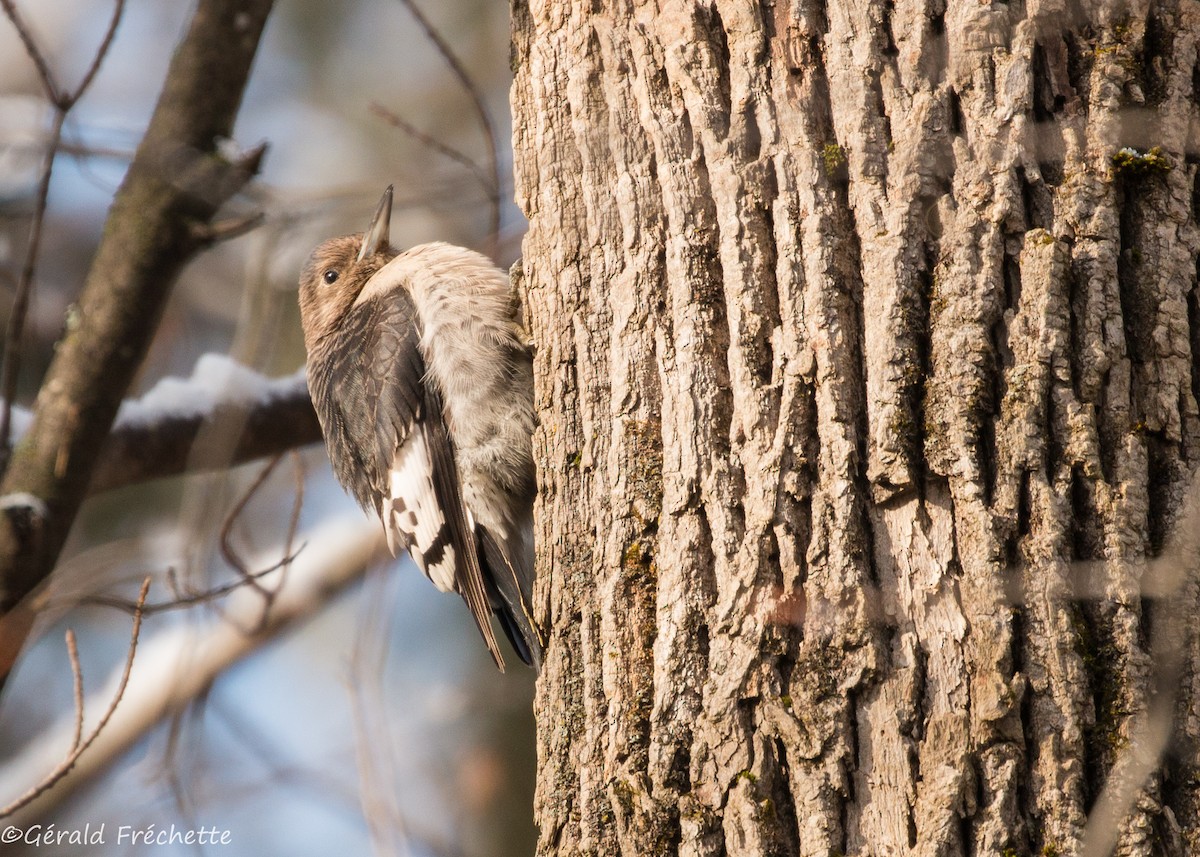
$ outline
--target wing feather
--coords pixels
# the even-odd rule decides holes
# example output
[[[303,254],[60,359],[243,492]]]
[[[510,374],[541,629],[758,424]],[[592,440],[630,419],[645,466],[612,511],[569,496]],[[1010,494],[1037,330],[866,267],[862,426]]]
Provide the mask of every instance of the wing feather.
[[[451,438],[443,416],[440,400],[432,385],[426,385],[426,401],[431,417],[422,422],[432,464],[433,485],[445,511],[451,544],[462,561],[456,563],[455,587],[467,604],[486,644],[498,667],[503,671],[504,663],[490,621],[491,611],[474,535],[462,498]]]
[[[389,547],[394,555],[406,549],[418,566],[442,592],[455,591],[454,563],[457,558],[450,542],[449,528],[433,482],[433,466],[424,431],[415,431],[397,448],[389,474],[387,498],[383,502],[383,519]]]
[[[498,667],[505,667],[491,624],[489,602],[473,529],[465,511],[453,449],[438,391],[427,381],[414,308],[406,294],[397,292],[353,306],[336,335],[315,348],[309,359],[309,385],[336,475],[363,507],[379,514],[393,556],[403,549],[441,591],[456,591],[463,597]]]

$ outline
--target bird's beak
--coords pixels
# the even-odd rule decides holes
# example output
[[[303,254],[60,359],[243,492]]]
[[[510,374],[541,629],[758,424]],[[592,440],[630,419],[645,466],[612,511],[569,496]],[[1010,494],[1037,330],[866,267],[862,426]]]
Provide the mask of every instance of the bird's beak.
[[[393,197],[393,188],[390,184],[386,189],[381,199],[370,226],[364,235],[363,242],[356,261],[360,262],[388,244],[389,238],[389,228]]]

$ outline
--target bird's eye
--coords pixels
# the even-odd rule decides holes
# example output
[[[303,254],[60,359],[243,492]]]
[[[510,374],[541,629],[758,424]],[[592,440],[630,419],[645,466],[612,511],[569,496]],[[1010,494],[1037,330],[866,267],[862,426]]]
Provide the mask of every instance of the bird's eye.
[[[324,271],[323,277],[325,284],[333,284],[339,277],[339,271],[332,269]]]

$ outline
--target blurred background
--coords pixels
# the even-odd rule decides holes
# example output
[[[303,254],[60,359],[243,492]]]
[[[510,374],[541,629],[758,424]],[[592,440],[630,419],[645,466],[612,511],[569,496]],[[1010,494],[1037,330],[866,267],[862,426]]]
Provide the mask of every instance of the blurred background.
[[[85,776],[67,780],[22,823],[69,829],[106,824],[106,846],[3,846],[5,854],[125,853],[515,855],[534,851],[532,673],[511,656],[507,675],[497,673],[460,599],[441,594],[409,564],[380,557],[365,575],[331,596],[306,620],[230,659],[181,709],[147,719],[155,724]],[[468,90],[407,5],[399,0],[276,0],[232,141],[243,150],[265,141],[269,146],[262,174],[226,213],[265,212],[261,227],[202,254],[180,279],[134,393],[144,393],[165,376],[189,376],[203,354],[225,354],[270,376],[288,375],[304,365],[295,291],[299,268],[313,246],[328,237],[364,229],[386,184],[397,188],[391,240],[399,248],[435,239],[473,246],[506,267],[517,257],[524,223],[511,201],[508,5],[480,0],[428,3],[420,10],[463,66],[475,90]],[[269,567],[287,554],[294,507],[300,509],[291,553],[362,543],[365,518],[332,478],[323,448],[283,458],[236,516],[232,513],[264,469],[264,461],[218,474],[171,479],[111,492],[88,501],[46,600],[51,606],[0,699],[0,804],[10,801],[67,753],[74,708],[64,629],[76,631],[91,727],[103,711],[92,702],[121,671],[129,645],[130,615],[105,601],[133,599],[143,576],[152,576],[151,604],[237,578],[221,542],[252,571]],[[131,0],[98,77],[67,121],[63,150],[55,162],[34,295],[23,341],[19,404],[29,406],[99,239],[108,207],[153,109],[171,54],[194,8],[184,0]],[[35,69],[8,20],[0,16],[0,318],[7,318],[24,254],[52,114]],[[14,0],[63,87],[73,87],[90,63],[113,8],[100,0]],[[134,674],[186,630],[201,648],[215,626],[232,624],[222,598],[145,617]],[[217,848],[116,844],[118,825],[168,827],[229,829],[232,844]],[[474,102],[479,99],[494,123],[495,157]],[[173,668],[182,680],[191,667],[181,659]]]

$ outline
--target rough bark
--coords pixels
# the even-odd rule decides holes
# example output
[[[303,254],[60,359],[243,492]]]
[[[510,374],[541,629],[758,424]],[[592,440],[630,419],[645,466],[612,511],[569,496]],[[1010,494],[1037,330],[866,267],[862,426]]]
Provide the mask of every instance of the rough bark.
[[[551,638],[538,688],[540,854],[1073,855],[1104,839],[1087,817],[1106,786],[1129,776],[1153,700],[1175,693],[1170,751],[1119,814],[1115,854],[1200,854],[1200,654],[1198,586],[1190,543],[1178,543],[1188,573],[1145,591],[1150,559],[1168,553],[1200,452],[1197,192],[1200,5],[1182,0],[1077,3],[880,0],[596,4],[515,0],[513,114],[517,197],[530,222],[522,260],[528,322],[537,345],[539,604]],[[1180,663],[1168,688],[1151,652],[1166,628]]]

